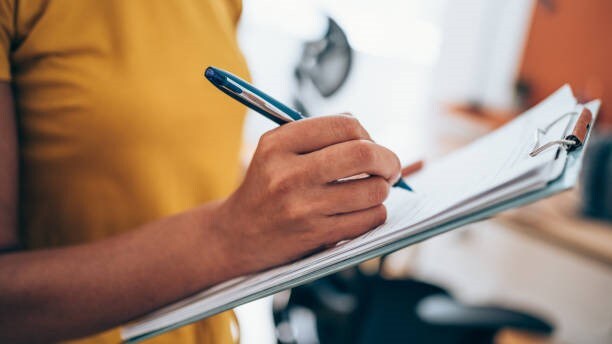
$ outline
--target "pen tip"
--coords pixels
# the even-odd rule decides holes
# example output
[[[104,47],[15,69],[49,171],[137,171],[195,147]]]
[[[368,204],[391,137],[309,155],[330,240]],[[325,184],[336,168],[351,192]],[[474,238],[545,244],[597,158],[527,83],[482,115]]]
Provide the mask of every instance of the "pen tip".
[[[413,192],[413,189],[400,178],[393,186],[395,187],[399,187],[406,190]]]

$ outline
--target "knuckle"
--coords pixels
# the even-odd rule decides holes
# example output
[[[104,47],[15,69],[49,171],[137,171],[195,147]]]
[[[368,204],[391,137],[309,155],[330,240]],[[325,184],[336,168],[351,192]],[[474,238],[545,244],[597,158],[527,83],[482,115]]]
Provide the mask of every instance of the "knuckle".
[[[308,231],[314,228],[314,220],[310,214],[308,206],[303,203],[295,201],[288,201],[284,206],[282,210],[286,219],[294,226],[297,226],[299,229]]]
[[[310,225],[309,221],[309,216],[312,212],[312,205],[309,204],[303,201],[303,198],[299,194],[299,189],[291,178],[285,177],[272,179],[269,186],[270,192],[270,197],[277,200],[277,210],[282,216],[286,220],[295,225],[297,225],[301,228],[306,228]]]
[[[375,214],[374,215],[374,227],[382,224],[386,222],[387,216],[387,210],[385,206],[384,205],[380,205],[374,209]]]
[[[260,137],[257,150],[261,153],[259,154],[267,155],[271,153],[276,145],[275,146],[276,136],[276,132],[273,130],[265,132],[261,137]]]
[[[275,133],[273,129],[262,134],[260,138],[259,143],[264,145],[269,143],[274,140]]]
[[[279,206],[279,210],[283,216],[283,217],[292,222],[296,221],[300,218],[299,209],[296,205],[295,203],[288,199],[285,199],[280,202]]]
[[[369,141],[363,140],[359,140],[353,145],[351,154],[358,165],[369,165],[375,162],[376,158],[376,153],[373,145]]]
[[[295,204],[291,203],[287,204],[286,204],[283,210],[283,212],[289,221],[292,223],[298,222],[302,220],[301,214],[299,210],[299,207],[295,206]]]
[[[275,176],[269,180],[269,188],[272,194],[279,195],[286,195],[292,191],[294,184],[292,178],[284,174],[276,173],[270,175]]]
[[[372,179],[371,186],[368,193],[368,197],[371,204],[381,204],[388,197],[389,191],[389,186],[387,182],[383,178],[377,177],[371,177]]]
[[[355,117],[349,116],[343,115],[345,116],[335,116],[331,122],[330,127],[335,137],[339,139],[351,138],[355,138],[362,137],[364,131],[360,123]]]

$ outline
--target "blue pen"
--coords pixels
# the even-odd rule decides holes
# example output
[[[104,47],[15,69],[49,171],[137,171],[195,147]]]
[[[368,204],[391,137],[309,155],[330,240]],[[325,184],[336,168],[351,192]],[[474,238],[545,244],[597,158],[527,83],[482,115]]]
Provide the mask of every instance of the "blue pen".
[[[204,75],[210,82],[223,92],[241,103],[280,125],[299,120],[304,118],[301,114],[259,90],[245,81],[230,73],[214,67],[208,67],[205,72]],[[409,191],[413,191],[401,178],[392,186],[402,188]]]

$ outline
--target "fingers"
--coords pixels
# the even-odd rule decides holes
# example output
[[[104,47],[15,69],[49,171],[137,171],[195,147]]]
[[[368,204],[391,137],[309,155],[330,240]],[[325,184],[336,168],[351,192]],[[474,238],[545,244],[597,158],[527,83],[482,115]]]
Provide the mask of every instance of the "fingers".
[[[424,164],[423,160],[419,160],[419,161],[413,163],[409,165],[402,167],[401,173],[403,178],[414,173],[422,169],[422,168]]]
[[[268,138],[274,141],[279,148],[300,154],[312,152],[331,145],[351,140],[369,140],[370,136],[357,119],[349,115],[336,115],[330,116],[311,118],[289,123],[273,130],[267,133]]]
[[[399,176],[401,164],[399,160],[395,154],[386,148],[366,140],[353,140],[330,146],[306,156],[315,162],[316,170],[313,174],[319,181],[326,182],[332,182],[344,178],[364,173],[382,177],[387,180],[394,180]]]
[[[322,190],[317,190],[319,202],[314,206],[319,208],[318,210],[325,215],[333,215],[353,212],[371,208],[380,205],[385,201],[389,194],[391,185],[388,181],[381,177],[372,176],[368,178],[338,183],[324,185]]]
[[[325,240],[327,244],[333,244],[343,240],[352,239],[361,235],[372,229],[373,229],[382,224],[386,221],[387,214],[385,206],[382,204],[371,208],[351,213],[331,216],[326,219],[322,228],[327,232],[323,233],[326,237]]]

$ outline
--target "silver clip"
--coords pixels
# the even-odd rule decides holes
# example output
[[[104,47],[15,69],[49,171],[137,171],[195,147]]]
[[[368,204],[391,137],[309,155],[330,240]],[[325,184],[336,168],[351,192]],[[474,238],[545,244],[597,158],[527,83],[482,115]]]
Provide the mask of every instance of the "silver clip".
[[[555,120],[548,125],[543,129],[538,128],[535,135],[535,144],[533,150],[529,154],[532,158],[552,147],[557,146],[561,146],[568,150],[579,143],[574,140],[567,138],[551,141],[546,143],[542,145],[540,141],[542,136],[546,135],[550,129],[564,118],[578,115],[578,112],[573,111],[566,113]]]

